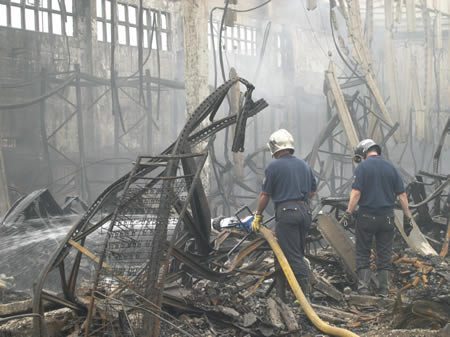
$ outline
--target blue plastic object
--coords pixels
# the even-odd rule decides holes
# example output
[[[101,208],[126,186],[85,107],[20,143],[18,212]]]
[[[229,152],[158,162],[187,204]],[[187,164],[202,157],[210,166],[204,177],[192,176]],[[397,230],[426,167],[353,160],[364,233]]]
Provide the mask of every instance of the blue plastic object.
[[[253,215],[249,216],[248,216],[240,220],[240,227],[248,232],[249,232],[253,229],[251,229],[251,225],[253,221],[254,217]]]

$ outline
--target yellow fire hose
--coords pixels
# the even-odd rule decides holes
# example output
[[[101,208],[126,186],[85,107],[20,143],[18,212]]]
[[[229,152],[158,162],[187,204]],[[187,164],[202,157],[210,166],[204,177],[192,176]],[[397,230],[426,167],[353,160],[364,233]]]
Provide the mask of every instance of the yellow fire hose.
[[[269,244],[277,258],[282,269],[293,292],[305,313],[309,320],[321,331],[327,334],[340,337],[360,337],[349,330],[332,326],[325,322],[317,315],[312,307],[307,300],[285,256],[272,232],[264,226],[261,226],[260,231]]]

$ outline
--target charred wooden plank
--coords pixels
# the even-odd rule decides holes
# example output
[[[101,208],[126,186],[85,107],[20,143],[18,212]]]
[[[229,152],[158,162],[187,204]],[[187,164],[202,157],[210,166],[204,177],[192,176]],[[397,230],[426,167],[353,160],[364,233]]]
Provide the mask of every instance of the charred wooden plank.
[[[350,294],[345,296],[345,298],[350,305],[360,306],[371,307],[369,306],[384,307],[392,306],[394,305],[394,301],[393,299],[377,297],[373,296],[363,295]]]
[[[281,316],[289,332],[297,331],[299,329],[299,325],[296,317],[288,305],[282,301],[279,297],[276,297],[275,300],[281,310],[280,311]]]
[[[344,299],[342,292],[341,292],[337,289],[324,278],[321,276],[314,275],[314,280],[313,285],[314,289],[315,289],[328,296],[340,302]]]
[[[284,324],[281,318],[281,314],[277,304],[275,300],[271,298],[268,298],[266,302],[267,306],[268,315],[271,323],[276,327],[282,329],[284,329]]]
[[[342,260],[344,267],[346,271],[353,279],[357,280],[356,269],[355,246],[351,239],[348,236],[344,228],[337,222],[335,218],[329,215],[318,215],[318,227],[323,236],[332,247]]]

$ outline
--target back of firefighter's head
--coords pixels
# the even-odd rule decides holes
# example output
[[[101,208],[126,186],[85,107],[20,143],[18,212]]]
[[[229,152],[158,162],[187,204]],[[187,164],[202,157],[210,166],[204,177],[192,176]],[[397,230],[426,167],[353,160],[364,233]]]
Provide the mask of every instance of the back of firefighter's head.
[[[269,140],[267,144],[271,152],[273,158],[279,152],[283,150],[289,150],[290,153],[293,154],[295,150],[294,145],[294,140],[292,136],[287,130],[283,129],[279,129],[270,135]]]
[[[367,158],[367,154],[373,151],[376,151],[380,156],[381,152],[381,148],[374,140],[370,139],[365,139],[360,142],[359,143],[355,149],[354,154],[353,160],[357,163],[361,162],[362,160]]]

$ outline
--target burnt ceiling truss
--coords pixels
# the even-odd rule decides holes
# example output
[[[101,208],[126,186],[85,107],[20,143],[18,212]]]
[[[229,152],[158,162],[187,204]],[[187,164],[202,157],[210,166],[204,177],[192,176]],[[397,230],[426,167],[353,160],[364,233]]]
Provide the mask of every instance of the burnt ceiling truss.
[[[377,85],[369,46],[370,36],[365,36],[362,28],[359,1],[345,0],[339,2],[339,11],[336,3],[330,3],[330,23],[332,35],[338,54],[351,72],[351,76],[337,77],[333,62],[325,73],[324,93],[327,99],[329,122],[319,135],[307,159],[319,179],[319,193],[323,196],[332,196],[321,201],[313,211],[316,216],[323,207],[336,213],[336,218],[346,206],[345,197],[338,201],[339,197],[348,195],[351,187],[354,165],[352,161],[353,151],[360,139],[373,138],[383,149],[383,155],[389,159],[389,151],[406,139],[396,132],[399,128],[399,124],[395,123]],[[447,226],[446,236],[441,249],[441,256],[445,256],[448,250],[450,214],[449,197],[441,211],[440,203],[448,184],[448,176],[438,174],[440,154],[445,138],[449,131],[449,121],[444,128],[433,161],[433,173],[421,172],[415,178],[399,166],[399,169],[409,187],[413,201],[409,207],[418,210],[416,220],[428,222],[440,233],[440,225]],[[412,235],[406,236],[402,230],[402,217],[397,213],[395,223],[409,247],[420,254],[438,255],[435,251],[414,221]],[[397,112],[401,112],[393,78],[389,78],[391,105]],[[415,165],[415,160],[412,148],[412,139],[409,139],[397,153],[401,154],[396,163],[401,163],[404,155],[409,146]],[[347,39],[339,31],[338,25],[344,21]],[[427,196],[425,190],[426,185],[434,185],[434,190]],[[430,215],[427,204],[434,199],[434,206]],[[431,184],[424,182],[421,176],[433,179]],[[410,122],[408,135],[413,136],[412,122]],[[441,236],[434,241],[439,243]]]
[[[350,90],[353,86],[339,83],[332,62],[326,74],[324,89],[327,100],[329,116],[329,122],[319,135],[311,152],[307,157],[310,165],[316,173],[319,181],[318,188],[319,193],[323,196],[329,195],[331,198],[348,195],[351,187],[354,166],[353,159],[353,151],[360,139],[371,138],[382,146],[384,156],[389,158],[387,142],[396,144],[393,136],[398,127],[398,123],[391,124],[384,114],[377,113],[379,104],[375,104],[377,98],[371,94],[366,97],[360,98],[360,92],[366,90],[371,93],[370,88],[360,87],[360,91],[354,88],[350,95]],[[436,250],[431,246],[414,220],[413,232],[410,236],[406,236],[403,231],[402,218],[397,214],[395,220],[395,224],[405,241],[414,251],[424,255],[437,255]],[[330,204],[326,197],[322,202],[317,204],[313,212],[314,217],[324,208],[334,210],[339,219],[339,211],[343,211],[346,206],[345,201]],[[414,209],[441,195],[449,179],[445,179],[438,186],[432,194],[417,204],[409,205]],[[402,169],[403,178],[409,183],[416,180]],[[351,83],[357,83],[353,77],[345,78]]]
[[[338,196],[348,192],[350,185],[353,169],[352,159],[354,150],[360,139],[373,138],[382,146],[387,143],[398,128],[398,123],[392,124],[377,112],[377,108],[371,96],[363,96],[361,91],[354,87],[353,83],[359,86],[361,82],[355,82],[356,77],[346,77],[344,83],[340,83],[335,73],[334,63],[331,63],[325,74],[324,94],[326,94],[329,119],[328,123],[321,131],[314,144],[311,152],[307,155],[307,160],[316,173],[319,181],[319,190],[326,191],[325,195]],[[388,156],[387,151],[383,153]]]
[[[266,107],[267,103],[262,99],[255,101],[251,97],[254,87],[244,79],[236,77],[225,83],[204,100],[190,116],[175,142],[158,156],[142,156],[137,159],[132,170],[105,189],[87,210],[83,216],[70,230],[41,273],[34,289],[33,313],[43,316],[43,302],[71,303],[72,308],[84,307],[77,313],[85,319],[83,333],[87,336],[100,333],[97,328],[101,325],[104,336],[123,335],[156,335],[162,326],[168,329],[166,320],[162,315],[161,306],[166,299],[163,294],[165,280],[177,280],[179,273],[176,267],[182,264],[204,276],[215,280],[230,277],[229,273],[218,273],[209,268],[206,260],[204,266],[186,253],[186,248],[200,256],[207,256],[211,249],[209,238],[211,216],[205,193],[199,176],[207,156],[207,152],[195,154],[190,150],[192,146],[208,140],[217,132],[239,122],[234,140],[235,148],[242,151],[246,119],[255,115]],[[246,86],[245,99],[236,114],[214,121],[214,117],[231,87],[240,82]],[[49,277],[58,278],[57,291],[62,294],[60,302],[44,296]],[[40,317],[34,317],[34,336],[47,336],[46,325]],[[88,284],[89,292],[88,300],[81,300],[77,290],[81,281]],[[112,318],[108,324],[100,325],[102,314]],[[180,263],[168,264],[176,258]],[[204,126],[208,117],[210,121],[209,125]]]

